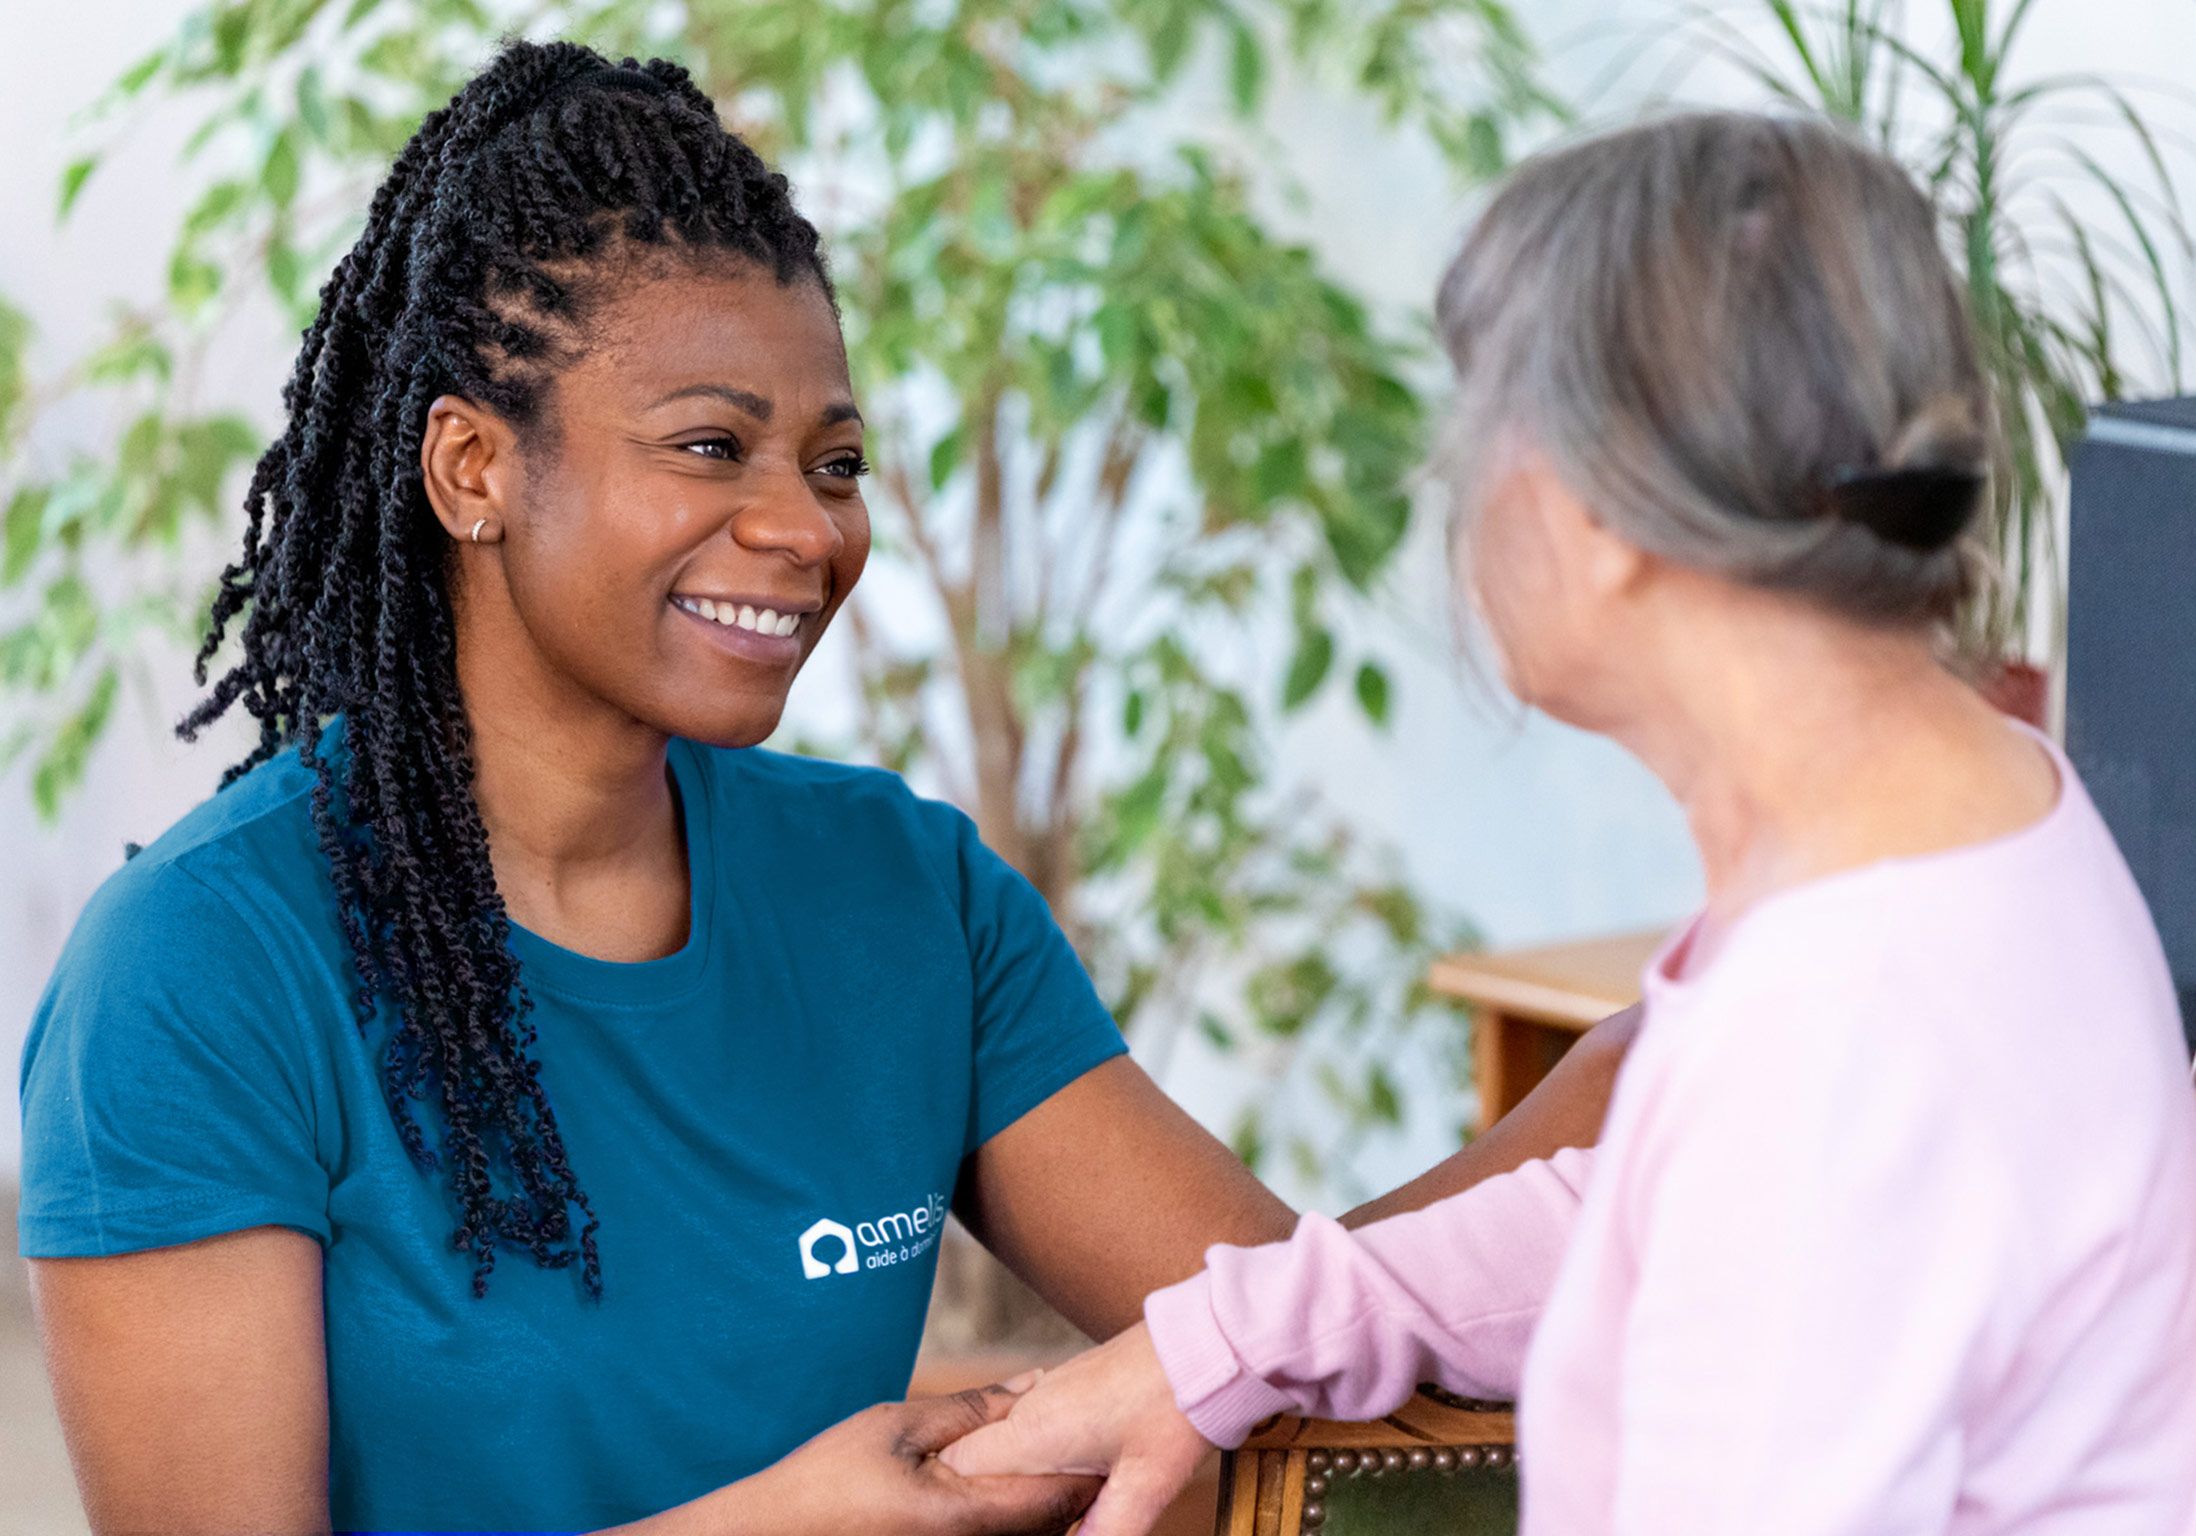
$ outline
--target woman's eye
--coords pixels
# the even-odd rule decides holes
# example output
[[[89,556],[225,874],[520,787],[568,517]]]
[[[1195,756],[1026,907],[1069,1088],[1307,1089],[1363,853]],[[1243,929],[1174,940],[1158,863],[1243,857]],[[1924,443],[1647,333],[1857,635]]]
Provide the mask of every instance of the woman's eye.
[[[740,450],[738,441],[729,437],[714,437],[681,445],[688,451],[698,452],[699,456],[730,461],[737,460]],[[701,450],[722,450],[715,452],[700,452]]]
[[[829,461],[818,468],[820,473],[851,479],[870,474],[871,466],[863,455],[853,454]]]

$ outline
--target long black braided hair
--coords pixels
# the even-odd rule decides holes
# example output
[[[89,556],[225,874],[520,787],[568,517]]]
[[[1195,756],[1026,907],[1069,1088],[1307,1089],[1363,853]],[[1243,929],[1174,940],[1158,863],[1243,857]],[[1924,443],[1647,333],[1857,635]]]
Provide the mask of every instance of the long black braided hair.
[[[288,426],[258,462],[247,493],[243,554],[224,573],[194,673],[201,686],[229,626],[242,612],[241,656],[177,728],[187,741],[238,703],[259,721],[259,743],[223,784],[294,743],[317,777],[310,805],[357,973],[355,1007],[363,1030],[385,1003],[394,1017],[382,1060],[383,1087],[405,1150],[423,1171],[438,1164],[412,1104],[440,1111],[442,1153],[458,1213],[452,1246],[471,1255],[473,1294],[483,1296],[500,1247],[517,1246],[546,1268],[580,1262],[587,1293],[602,1296],[595,1214],[570,1164],[531,1050],[536,1039],[475,796],[471,733],[458,685],[448,567],[453,546],[425,499],[419,453],[430,402],[448,392],[487,406],[539,441],[549,389],[612,282],[641,254],[737,257],[831,290],[814,228],[795,211],[786,181],[718,121],[712,102],[676,63],[609,60],[577,44],[512,42],[444,108],[428,114],[373,197],[362,234],[328,279],[283,394]],[[322,745],[336,715],[341,738]]]

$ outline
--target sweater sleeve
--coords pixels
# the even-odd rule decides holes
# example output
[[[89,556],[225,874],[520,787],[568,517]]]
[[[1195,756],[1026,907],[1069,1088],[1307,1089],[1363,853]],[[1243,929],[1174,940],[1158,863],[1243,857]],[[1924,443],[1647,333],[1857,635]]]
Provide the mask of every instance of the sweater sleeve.
[[[1184,1414],[1216,1445],[1235,1446],[1261,1421],[1280,1411],[1347,1420],[1369,1420],[1394,1410],[1425,1380],[1474,1397],[1514,1398],[1533,1327],[1552,1286],[1582,1199],[1593,1154],[1574,1147],[1489,1179],[1444,1200],[1352,1231],[1321,1215],[1306,1215],[1288,1241],[1252,1248],[1218,1245],[1208,1251],[1205,1271],[1147,1298],[1145,1313],[1157,1353]]]

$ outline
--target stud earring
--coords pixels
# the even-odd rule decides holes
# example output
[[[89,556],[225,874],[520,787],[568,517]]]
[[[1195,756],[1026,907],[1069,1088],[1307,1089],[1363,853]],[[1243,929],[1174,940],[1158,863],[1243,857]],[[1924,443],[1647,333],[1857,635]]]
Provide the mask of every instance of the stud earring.
[[[484,517],[475,522],[470,533],[470,542],[479,544],[482,529],[488,523],[489,519]]]

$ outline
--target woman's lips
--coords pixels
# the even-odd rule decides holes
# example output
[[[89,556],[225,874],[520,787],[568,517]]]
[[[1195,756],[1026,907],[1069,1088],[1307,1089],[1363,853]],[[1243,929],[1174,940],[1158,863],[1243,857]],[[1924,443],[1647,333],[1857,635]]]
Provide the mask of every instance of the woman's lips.
[[[722,650],[741,659],[767,665],[783,665],[798,660],[803,648],[803,632],[812,624],[814,616],[809,614],[797,615],[797,625],[789,635],[763,634],[757,630],[707,617],[675,600],[670,605],[687,622],[704,632],[705,638]]]

